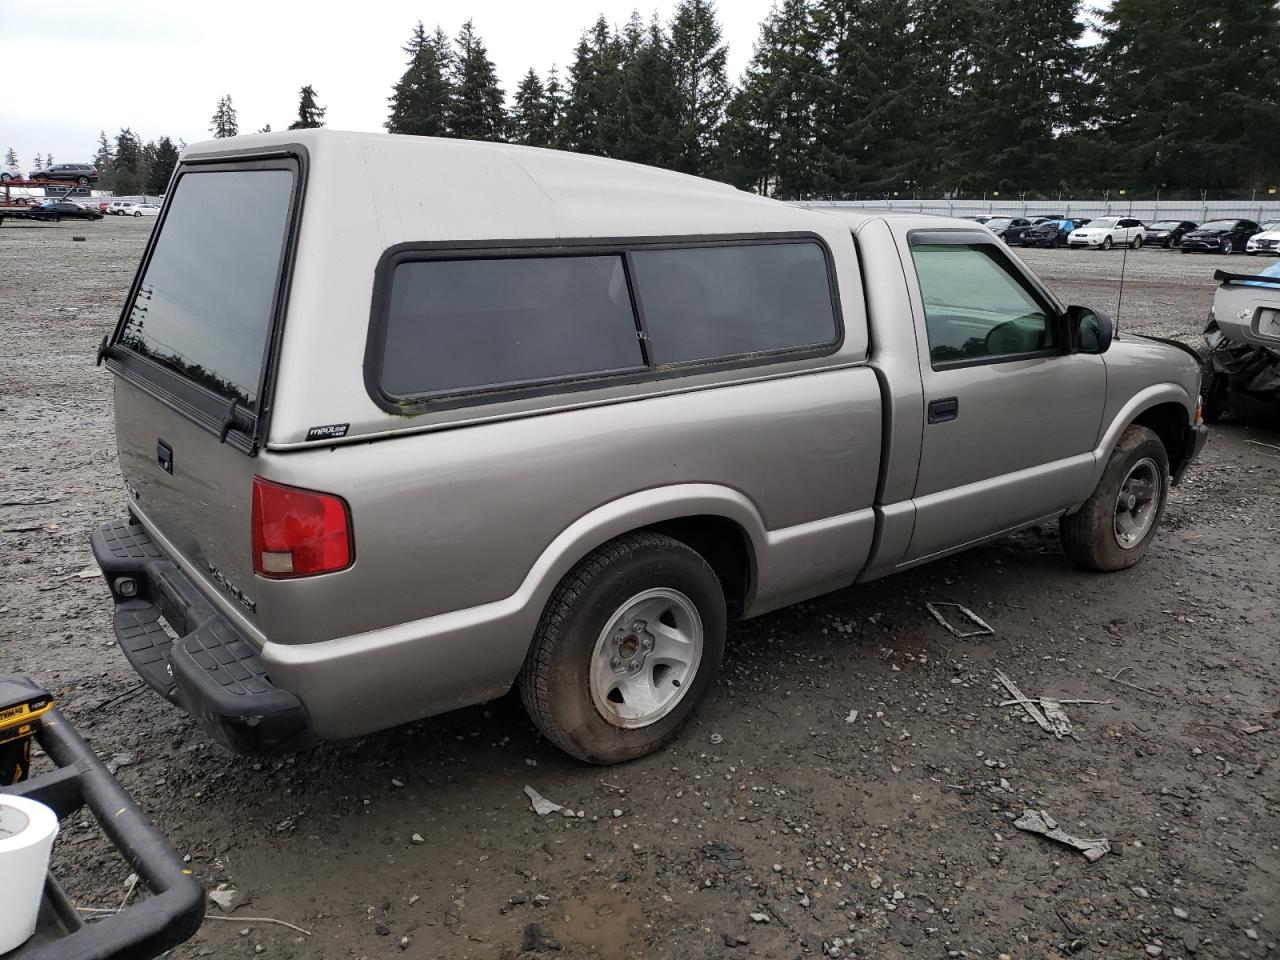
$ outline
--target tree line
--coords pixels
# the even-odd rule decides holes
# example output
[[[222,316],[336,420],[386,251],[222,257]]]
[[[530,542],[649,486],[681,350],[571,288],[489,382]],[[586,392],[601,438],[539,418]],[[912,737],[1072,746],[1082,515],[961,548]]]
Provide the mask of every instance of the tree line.
[[[482,38],[470,19],[453,38],[417,23],[403,48],[407,67],[391,91],[385,128],[392,133],[506,141],[624,159],[713,178],[782,198],[963,194],[984,191],[1033,194],[1272,187],[1280,178],[1280,87],[1271,81],[1280,64],[1280,3],[1275,0],[1116,0],[1101,13],[1090,13],[1080,0],[778,0],[761,25],[753,56],[736,84],[727,77],[726,48],[713,0],[679,0],[669,20],[634,13],[620,28],[601,16],[582,33],[564,72],[527,70],[508,99]],[[126,128],[111,147],[102,136],[97,163],[123,182],[163,183],[172,167],[166,138],[143,146]],[[295,129],[324,125],[325,112],[312,85],[301,87]],[[240,132],[229,94],[218,101],[210,130],[218,138]]]

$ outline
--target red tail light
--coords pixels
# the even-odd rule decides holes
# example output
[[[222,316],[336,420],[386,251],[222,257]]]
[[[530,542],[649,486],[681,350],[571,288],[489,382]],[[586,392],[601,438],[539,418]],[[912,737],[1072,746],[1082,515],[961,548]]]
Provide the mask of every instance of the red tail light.
[[[277,579],[300,577],[337,571],[350,566],[354,554],[349,510],[344,500],[337,496],[274,483],[255,476],[253,483],[252,513],[254,568],[257,575]]]

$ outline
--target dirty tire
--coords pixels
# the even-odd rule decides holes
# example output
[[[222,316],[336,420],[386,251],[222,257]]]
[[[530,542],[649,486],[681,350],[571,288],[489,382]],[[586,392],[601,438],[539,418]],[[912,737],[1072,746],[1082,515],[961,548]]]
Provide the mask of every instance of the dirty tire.
[[[1142,559],[1158,531],[1167,501],[1170,479],[1168,456],[1163,443],[1153,431],[1141,425],[1131,425],[1124,431],[1109,460],[1098,485],[1080,510],[1060,520],[1060,534],[1065,553],[1078,566],[1095,571],[1110,572],[1130,568]],[[1127,549],[1121,546],[1115,532],[1116,507],[1122,484],[1132,468],[1145,460],[1153,461],[1158,472],[1159,480],[1154,519],[1140,541]]]
[[[658,533],[642,532],[625,535],[600,547],[574,567],[557,586],[546,607],[517,683],[526,710],[544,736],[570,755],[589,763],[613,764],[645,756],[670,742],[697,708],[714,681],[723,656],[727,619],[723,590],[717,576],[702,556],[680,541]],[[590,685],[590,668],[598,637],[620,606],[640,592],[655,588],[675,589],[691,600],[701,619],[703,634],[701,658],[688,688],[670,712],[644,727],[624,728],[609,722],[594,705]]]

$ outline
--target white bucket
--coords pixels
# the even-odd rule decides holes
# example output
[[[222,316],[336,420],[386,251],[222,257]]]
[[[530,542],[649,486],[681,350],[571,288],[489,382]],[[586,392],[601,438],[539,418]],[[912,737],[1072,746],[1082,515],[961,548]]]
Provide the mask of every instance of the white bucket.
[[[0,889],[4,907],[0,911],[0,955],[13,950],[31,937],[34,932],[43,895],[51,849],[59,827],[58,819],[53,810],[36,801],[21,797],[0,794]]]

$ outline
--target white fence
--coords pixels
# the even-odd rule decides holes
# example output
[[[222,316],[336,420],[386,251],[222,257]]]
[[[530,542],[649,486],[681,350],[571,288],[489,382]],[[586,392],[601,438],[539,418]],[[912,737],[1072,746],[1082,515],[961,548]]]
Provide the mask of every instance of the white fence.
[[[1058,215],[1069,217],[1131,216],[1147,222],[1164,219],[1181,219],[1203,222],[1214,219],[1249,219],[1258,222],[1280,219],[1280,200],[1224,201],[1131,200],[1126,197],[1108,200],[1076,200],[1048,201],[923,199],[919,200],[795,201],[797,205],[814,208],[839,208],[910,212],[959,217],[988,214],[1027,217]]]

